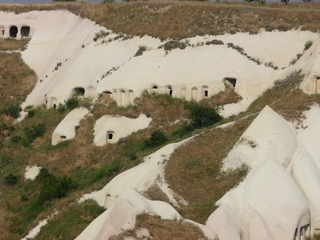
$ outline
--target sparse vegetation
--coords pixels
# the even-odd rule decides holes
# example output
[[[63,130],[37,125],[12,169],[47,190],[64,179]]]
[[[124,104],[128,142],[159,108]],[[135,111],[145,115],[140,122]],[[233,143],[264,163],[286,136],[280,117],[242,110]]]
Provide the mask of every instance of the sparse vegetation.
[[[154,131],[151,135],[149,139],[146,139],[143,143],[144,148],[152,148],[157,147],[162,145],[168,141],[168,139],[162,131],[158,129],[159,130]]]
[[[103,30],[101,30],[101,31],[96,33],[94,39],[93,39],[96,43],[96,41],[109,35],[110,33],[111,32],[107,32]]]
[[[159,216],[155,216],[147,214],[141,214],[137,216],[137,220],[135,229],[129,230],[117,236],[113,236],[109,239],[114,240],[122,239],[126,236],[136,237],[138,229],[144,228],[148,229],[149,233],[152,238],[156,240],[165,239],[190,240],[199,239],[205,239],[205,237],[201,230],[196,226],[189,223],[185,223],[181,221],[169,220],[161,219]]]
[[[62,64],[61,62],[58,62],[53,71],[53,72],[58,70],[59,68],[60,66],[61,68]]]
[[[33,106],[31,105],[27,106],[24,110],[26,113],[27,111],[27,117],[33,117],[35,114],[35,110]]]
[[[144,53],[143,52],[147,50],[147,47],[145,46],[139,46],[139,48],[135,55],[133,56],[135,57],[140,56]]]
[[[27,45],[30,40],[30,38],[26,38],[19,40],[18,40],[11,38],[5,38],[7,39],[0,38],[0,51],[6,51],[19,50],[19,49],[23,50],[25,49]]]
[[[181,49],[185,49],[187,46],[188,45],[184,42],[177,41],[173,40],[171,40],[167,42],[163,45],[159,47],[162,48],[167,52],[171,51],[172,50],[177,48]]]
[[[71,97],[73,98],[69,98],[66,102],[66,105],[68,109],[72,110],[78,107],[79,107],[79,99],[75,97]],[[62,111],[61,109],[60,111]]]
[[[190,112],[189,116],[190,122],[190,126],[194,129],[200,128],[207,127],[222,120],[222,118],[219,114],[220,112],[223,108],[222,106],[212,107],[202,106],[195,102],[191,102],[186,105],[186,107]]]
[[[58,214],[54,216],[49,220],[47,225],[45,225],[39,235],[34,238],[34,240],[41,240],[56,239],[67,240],[74,239],[96,218],[106,210],[99,206],[96,202],[92,200],[88,200],[83,203],[79,204],[75,203],[69,207],[64,209]]]
[[[320,234],[314,234],[314,235],[310,237],[306,237],[306,240],[320,240]]]
[[[304,47],[306,47],[304,49],[306,50],[310,48],[312,46],[313,42],[310,40],[309,40],[305,43]]]
[[[14,118],[18,118],[20,114],[21,109],[22,111],[21,107],[15,104],[11,104],[6,107],[0,110],[0,114],[5,114],[10,116]]]
[[[4,180],[4,184],[8,186],[15,185],[18,181],[17,175],[16,177],[15,175],[11,173],[5,177]]]

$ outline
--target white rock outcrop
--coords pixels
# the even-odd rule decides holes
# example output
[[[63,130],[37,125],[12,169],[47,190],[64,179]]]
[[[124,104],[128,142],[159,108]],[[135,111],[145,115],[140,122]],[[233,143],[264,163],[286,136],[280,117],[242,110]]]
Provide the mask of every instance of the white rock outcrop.
[[[236,188],[223,196],[217,203],[218,205],[227,204],[235,215],[239,225],[242,214],[251,209],[255,209],[264,221],[269,232],[274,240],[287,239],[291,239],[297,229],[300,229],[301,225],[300,221],[303,221],[306,225],[310,225],[309,210],[308,202],[301,190],[287,171],[279,164],[272,160],[266,160],[256,167],[252,169],[244,181]],[[251,229],[249,223],[242,227],[242,228],[254,235],[259,234],[255,231],[260,231],[260,229]],[[304,221],[306,217],[307,222]],[[242,223],[246,223],[244,220]]]
[[[26,168],[24,176],[25,179],[29,179],[34,180],[36,177],[40,172],[41,167],[35,166],[26,166]]]
[[[76,133],[75,132],[75,127],[79,125],[81,119],[83,119],[89,112],[89,110],[85,108],[76,108],[69,113],[58,125],[54,131],[52,135],[52,139],[51,141],[52,145],[55,145],[61,142],[66,140],[70,140],[74,138]]]
[[[169,144],[148,156],[144,158],[144,162],[135,167],[128,170],[118,175],[111,180],[102,190],[86,194],[80,199],[80,203],[88,199],[94,199],[101,206],[108,208],[112,206],[120,194],[128,189],[135,189],[139,192],[143,192],[147,190],[152,184],[156,183],[167,196],[173,205],[177,206],[179,201],[185,204],[187,203],[177,195],[173,193],[173,191],[169,189],[165,181],[164,174],[164,168],[172,153],[180,146],[189,140],[190,138],[177,143]]]
[[[145,198],[136,191],[131,189],[127,189],[118,197],[112,206],[90,224],[75,240],[102,240],[109,239],[110,236],[119,234],[124,230],[129,230],[135,228],[135,221],[136,215],[144,213],[148,213],[159,216],[164,219],[182,219],[179,213],[170,205],[164,202],[158,201],[151,201]]]
[[[97,146],[102,146],[108,143],[114,143],[118,142],[120,138],[124,138],[132,133],[137,131],[148,127],[152,119],[142,114],[138,118],[134,119],[121,116],[115,116],[107,115],[102,117],[96,121],[94,128],[94,144]]]
[[[269,107],[267,105],[259,114],[249,127],[243,134],[229,153],[227,157],[223,162],[222,171],[232,170],[239,168],[243,164],[252,168],[257,166],[266,160],[271,159],[284,167],[287,167],[297,146],[297,142],[293,127]]]
[[[31,39],[26,50],[22,52],[23,59],[37,73],[39,80],[31,93],[27,98],[22,108],[30,105],[37,106],[45,103],[49,107],[57,106],[70,97],[75,90],[80,90],[84,97],[96,98],[100,93],[108,93],[122,107],[133,103],[136,97],[140,97],[143,92],[153,92],[166,93],[176,97],[199,101],[225,89],[223,82],[225,78],[235,81],[235,91],[244,98],[238,103],[225,106],[222,116],[230,116],[246,109],[252,101],[273,84],[272,82],[294,70],[295,66],[288,67],[290,61],[303,52],[305,42],[311,40],[315,42],[313,49],[319,45],[317,39],[320,34],[307,31],[267,32],[262,31],[258,34],[252,35],[245,33],[239,33],[232,35],[210,36],[198,36],[187,40],[191,44],[184,49],[174,49],[167,53],[158,46],[164,45],[160,40],[148,36],[123,39],[111,31],[102,27],[87,19],[83,19],[67,11],[35,11],[19,14],[0,12],[0,21],[6,26],[23,24],[29,26]],[[318,72],[314,57],[307,53],[297,62],[297,66],[303,66],[309,72]],[[251,58],[261,61],[260,65],[226,44],[230,42],[242,49]],[[223,45],[207,45],[203,43],[218,39],[224,41]],[[140,46],[146,46],[147,50],[140,56],[134,57]],[[104,37],[96,40],[96,34],[102,32],[106,33]],[[278,68],[266,67],[269,62]],[[308,62],[308,66],[303,65]]]

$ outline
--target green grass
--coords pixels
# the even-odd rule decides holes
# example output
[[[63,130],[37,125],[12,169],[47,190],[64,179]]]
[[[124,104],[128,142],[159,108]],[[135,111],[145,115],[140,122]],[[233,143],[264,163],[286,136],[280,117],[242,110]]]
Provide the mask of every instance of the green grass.
[[[64,210],[60,213],[49,220],[47,225],[42,228],[40,234],[33,240],[41,240],[56,239],[67,240],[74,239],[98,216],[106,210],[99,206],[96,202],[92,200],[88,200],[80,204],[73,204]]]

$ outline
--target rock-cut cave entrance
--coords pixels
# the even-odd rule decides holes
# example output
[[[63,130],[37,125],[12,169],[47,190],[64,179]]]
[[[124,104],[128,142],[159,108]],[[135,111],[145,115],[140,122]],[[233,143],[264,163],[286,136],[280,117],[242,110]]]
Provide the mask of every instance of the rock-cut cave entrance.
[[[112,131],[108,131],[107,134],[107,142],[113,141],[112,140],[114,137],[114,132]]]
[[[85,89],[81,87],[78,87],[74,88],[72,92],[74,94],[72,95],[80,96],[84,96],[85,92]]]
[[[29,37],[30,31],[30,27],[28,26],[23,26],[21,29],[21,36],[24,37]]]
[[[17,37],[18,30],[17,26],[11,26],[10,29],[10,37],[15,38]]]
[[[229,82],[234,88],[236,85],[237,79],[235,78],[229,77],[227,77],[223,79],[224,81],[225,82]]]

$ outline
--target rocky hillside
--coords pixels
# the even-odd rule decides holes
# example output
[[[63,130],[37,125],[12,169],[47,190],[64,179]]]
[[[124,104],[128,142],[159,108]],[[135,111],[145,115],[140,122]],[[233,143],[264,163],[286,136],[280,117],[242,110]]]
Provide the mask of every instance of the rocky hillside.
[[[319,35],[320,7],[319,3],[271,4],[264,6],[240,3],[148,2],[124,3],[75,3],[28,5],[0,5],[0,85],[1,89],[0,118],[0,169],[0,239],[206,239],[299,239],[317,234],[319,229],[320,153],[318,149],[319,103]]]

